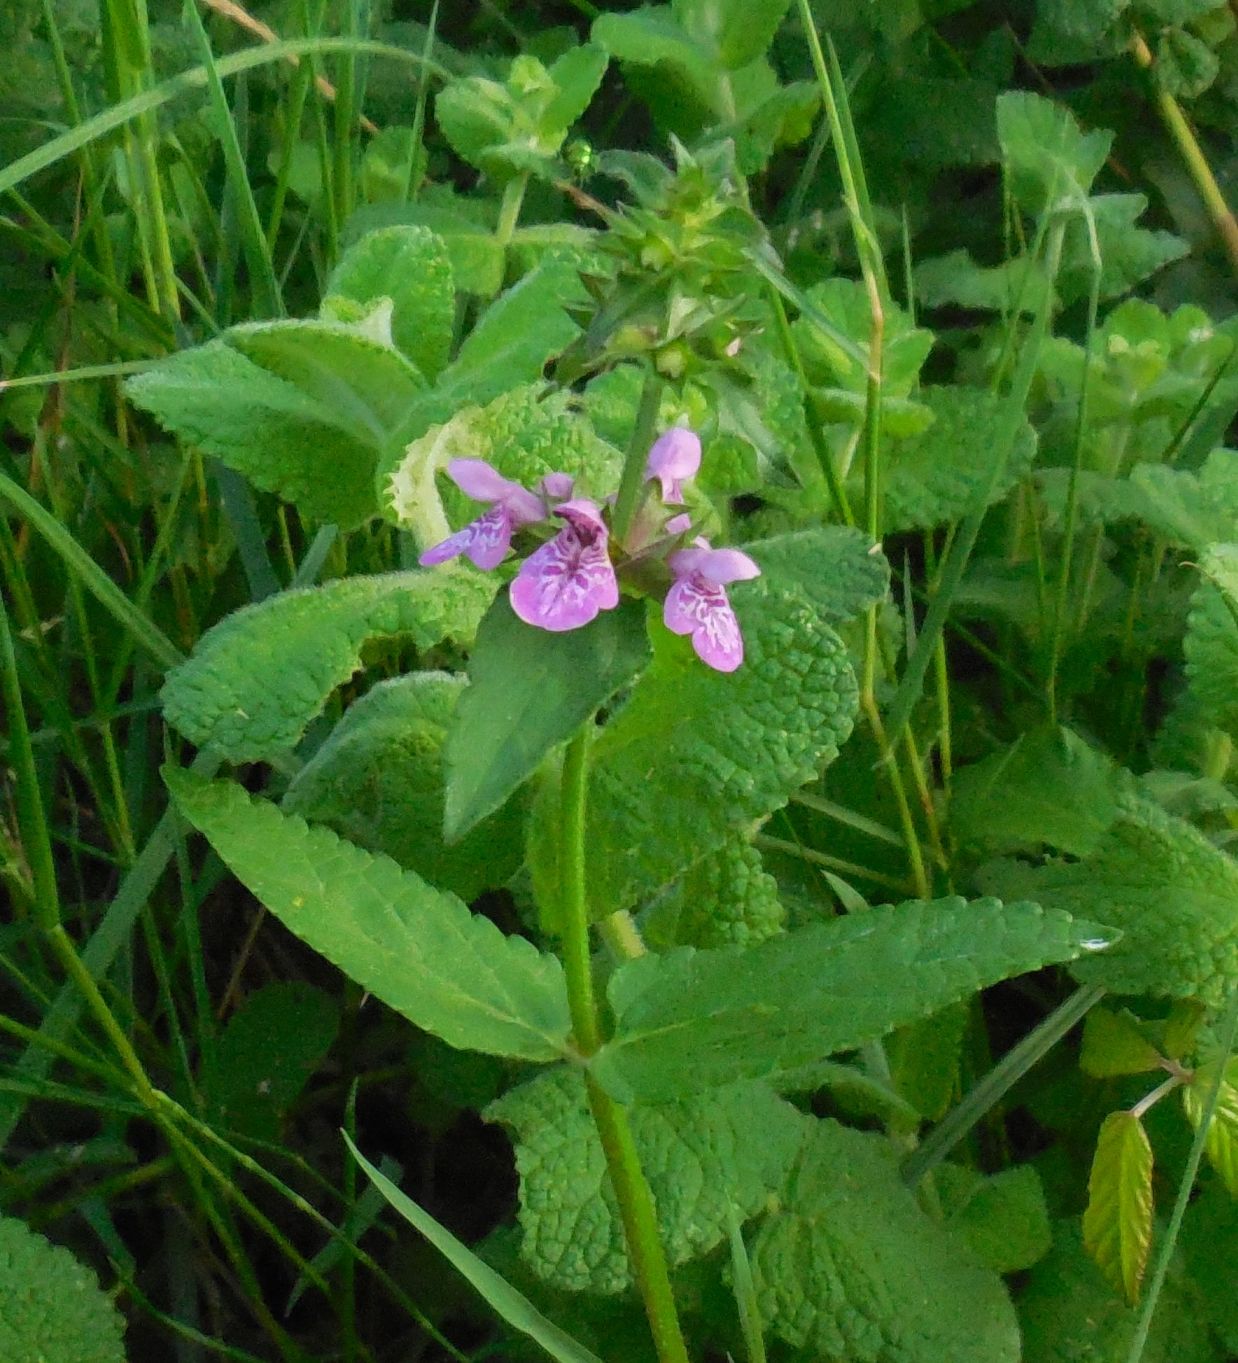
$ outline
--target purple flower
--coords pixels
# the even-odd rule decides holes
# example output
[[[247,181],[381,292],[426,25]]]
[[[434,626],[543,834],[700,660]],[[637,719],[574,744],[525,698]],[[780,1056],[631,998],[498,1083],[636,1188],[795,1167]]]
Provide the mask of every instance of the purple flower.
[[[517,616],[528,624],[554,632],[570,631],[591,622],[601,610],[613,609],[618,603],[619,591],[615,573],[608,556],[608,532],[597,504],[583,497],[557,506],[554,513],[568,522],[560,532],[526,559],[510,588],[510,601]]]
[[[699,437],[692,431],[683,427],[675,427],[660,435],[651,448],[647,460],[645,472],[646,479],[656,479],[661,483],[663,503],[671,505],[683,505],[682,481],[695,475],[701,464],[701,445]]]
[[[728,673],[737,669],[743,660],[743,643],[738,622],[725,591],[726,584],[759,576],[761,570],[749,556],[736,549],[712,549],[707,540],[698,537],[691,546],[671,554],[667,562],[675,578],[664,603],[664,621],[668,629],[679,635],[691,635],[696,654],[711,667]]]
[[[425,551],[419,558],[420,566],[432,566],[461,555],[468,557],[478,568],[488,570],[497,566],[506,555],[514,532],[521,527],[543,519],[546,514],[546,506],[540,497],[514,482],[505,478],[486,461],[475,459],[456,459],[447,465],[448,474],[461,490],[475,500],[492,503],[490,509],[445,540]]]

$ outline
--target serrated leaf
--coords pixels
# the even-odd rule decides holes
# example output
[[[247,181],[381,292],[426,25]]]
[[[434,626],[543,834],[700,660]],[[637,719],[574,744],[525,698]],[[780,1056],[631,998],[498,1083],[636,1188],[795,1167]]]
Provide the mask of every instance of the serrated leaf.
[[[184,771],[167,769],[164,776],[181,812],[210,842],[230,869],[278,919],[362,986],[412,1022],[456,1047],[541,1062],[564,1055],[570,1026],[562,969],[556,958],[540,952],[526,939],[505,935],[488,919],[472,914],[456,896],[438,890],[384,856],[372,854],[248,794],[234,782],[207,782]]]
[[[1122,1111],[1109,1114],[1101,1125],[1088,1185],[1088,1203],[1083,1215],[1082,1228],[1085,1247],[1106,1277],[1132,1305],[1137,1301],[1151,1243],[1153,1212],[1152,1181],[1153,1153],[1141,1120],[1134,1112]]]
[[[1191,825],[1142,802],[1129,801],[1093,852],[1076,863],[1050,865],[1021,876],[1021,893],[1068,912],[1085,912],[1123,934],[1108,953],[1072,964],[1071,970],[1081,982],[1099,984],[1115,993],[1194,998],[1217,1007],[1238,980],[1238,863],[1214,846]]]
[[[1119,797],[1134,786],[1129,774],[1064,726],[1047,726],[1028,730],[1013,743],[960,770],[955,778],[950,807],[951,830],[961,843],[991,852],[1034,850],[1046,846],[1080,857],[1093,851],[1119,812]]]
[[[923,388],[918,397],[934,418],[922,433],[897,442],[890,449],[885,477],[885,523],[888,530],[928,529],[958,519],[974,508],[979,497],[990,490],[995,453],[992,434],[1005,404],[1003,399],[987,390],[955,386]],[[1036,435],[1029,423],[1023,422],[1014,438],[999,479],[992,488],[990,504],[1003,498],[1026,474],[1036,453]]]
[[[381,203],[361,206],[348,222],[348,232],[359,233],[401,226],[426,228],[444,243],[456,288],[462,292],[491,299],[502,287],[506,253],[489,223],[472,216],[442,192],[436,201],[424,193],[417,203]]]
[[[763,576],[730,589],[745,641],[745,662],[734,674],[721,674],[701,664],[687,642],[654,623],[654,659],[594,748],[590,780],[588,853],[591,912],[599,918],[651,895],[739,830],[777,809],[794,789],[814,778],[849,733],[858,697],[848,655],[830,622],[855,614],[884,594],[886,569],[857,532],[837,529],[800,533],[746,547],[763,569]]]
[[[224,341],[215,342],[176,354],[127,382],[127,395],[179,438],[244,475],[254,485],[295,504],[307,518],[352,529],[376,512],[373,478],[379,452],[367,427],[353,424],[317,398],[247,359]]]
[[[1012,192],[1027,211],[1038,215],[1063,198],[1081,202],[1108,155],[1114,135],[1101,129],[1083,133],[1069,110],[1045,97],[1024,91],[1008,91],[997,98],[997,129]]]
[[[1136,1019],[1126,1011],[1118,1013],[1106,1008],[1098,1007],[1092,1009],[1086,1017],[1080,1054],[1080,1067],[1086,1073],[1099,1078],[1145,1073],[1159,1068],[1161,1059],[1157,1050],[1139,1029]]]
[[[453,276],[447,248],[442,239],[424,227],[391,226],[368,233],[346,251],[328,280],[326,296],[341,295],[365,306],[387,297],[393,303],[392,340],[428,380],[433,381],[447,363],[454,331],[455,307]]]
[[[444,673],[419,672],[378,684],[349,708],[341,722],[291,782],[282,807],[315,823],[325,823],[342,836],[371,851],[384,853],[441,889],[449,890],[470,903],[485,889],[501,887],[514,875],[523,859],[524,804],[512,800],[455,845],[447,847],[442,836],[445,787],[443,745],[466,679]]]
[[[1106,194],[1092,196],[1087,200],[1091,223],[1080,217],[1072,218],[1067,228],[1057,286],[1065,303],[1088,297],[1094,268],[1091,241],[1093,230],[1101,260],[1099,295],[1104,300],[1126,293],[1166,265],[1189,254],[1188,242],[1168,231],[1139,227],[1137,220],[1147,208],[1147,197],[1137,194]]]
[[[1205,1140],[1205,1152],[1232,1197],[1238,1198],[1238,1063],[1232,1060],[1227,1063],[1225,1076],[1222,1080],[1217,1101]],[[1217,1077],[1217,1062],[1211,1062],[1196,1069],[1190,1082],[1183,1088],[1183,1106],[1193,1127],[1198,1128]]]
[[[457,708],[444,749],[447,772],[444,833],[449,843],[461,838],[530,776],[552,748],[566,740],[643,667],[648,656],[644,604],[629,600],[580,629],[557,634],[532,627],[514,615],[506,595],[502,593],[483,620],[469,661],[469,684]]]
[[[337,1001],[324,991],[300,980],[270,982],[246,999],[232,1016],[210,1053],[199,1081],[211,1120],[222,1129],[273,1142],[278,1139],[280,1123],[332,1045],[339,1029],[340,1011]]]
[[[550,67],[548,73],[555,90],[538,119],[545,132],[566,132],[585,112],[601,82],[609,62],[609,54],[599,45],[588,43],[564,52]]]
[[[934,1184],[947,1218],[947,1224],[966,1239],[979,1263],[1003,1275],[1029,1268],[1048,1252],[1053,1238],[1040,1179],[1032,1165],[1018,1165],[988,1177],[957,1165],[945,1163],[934,1171]]]
[[[684,1092],[748,1078],[768,1078],[837,1051],[851,1049],[1005,978],[1081,955],[1098,936],[1095,926],[1033,905],[953,898],[888,906],[810,926],[748,948],[682,949],[626,963],[613,974],[607,992],[616,1021],[614,1033],[590,1063],[600,1082],[621,1102],[664,1100]],[[900,980],[897,992],[887,986],[892,978]]]
[[[660,1237],[672,1267],[708,1253],[726,1238],[728,1211],[743,1220],[757,1213],[785,1179],[803,1136],[803,1119],[797,1110],[758,1084],[738,1086],[657,1107],[636,1107],[630,1114],[636,1149],[656,1203]],[[490,1105],[484,1116],[512,1129],[520,1178],[520,1224],[523,1232],[522,1255],[543,1281],[558,1289],[615,1294],[628,1288],[633,1280],[621,1220],[610,1182],[605,1158],[578,1070],[559,1069],[531,1080]]]
[[[551,471],[565,472],[600,498],[617,484],[619,464],[618,451],[597,438],[584,420],[572,410],[570,394],[546,391],[540,384],[512,388],[483,407],[466,406],[407,445],[383,479],[383,499],[398,520],[411,528],[424,549],[479,514],[479,506],[439,475],[454,458],[483,458],[506,477],[533,489]],[[443,512],[445,502],[451,517]]]
[[[356,1160],[390,1205],[421,1234],[455,1267],[504,1321],[533,1340],[557,1363],[602,1363],[599,1359],[545,1316],[523,1295],[424,1210],[409,1198],[377,1168],[364,1158],[345,1132],[344,1138]]]
[[[764,56],[787,12],[791,0],[674,0],[671,8],[690,34],[701,44],[712,49],[723,66],[732,72]]]
[[[189,659],[169,673],[161,694],[166,720],[195,744],[210,747],[234,762],[268,760],[294,746],[333,690],[358,670],[363,643],[372,637],[408,634],[419,648],[429,648],[447,638],[466,639],[472,636],[497,584],[458,565],[446,571],[397,573],[337,580],[321,587],[288,591],[233,613],[205,633]]]
[[[684,29],[667,5],[642,7],[626,13],[602,13],[594,20],[590,36],[620,61],[642,65],[651,65],[664,62],[686,73],[699,88],[708,88],[710,77],[709,65],[711,54]]]
[[[0,1216],[0,1357],[8,1363],[125,1363],[124,1323],[108,1296],[100,1288],[93,1273],[77,1261],[67,1249],[56,1246],[14,1218]]]
[[[1021,1354],[1015,1313],[997,1275],[976,1262],[962,1237],[927,1217],[900,1179],[895,1148],[882,1137],[823,1121],[814,1123],[787,1188],[784,1207],[766,1219],[749,1248],[760,1314],[771,1333],[810,1356],[864,1363],[1015,1363]]]
[[[1216,79],[1220,70],[1219,58],[1209,45],[1187,29],[1180,27],[1169,27],[1162,32],[1157,43],[1154,71],[1161,85],[1171,94],[1179,98],[1194,99],[1206,91]]]

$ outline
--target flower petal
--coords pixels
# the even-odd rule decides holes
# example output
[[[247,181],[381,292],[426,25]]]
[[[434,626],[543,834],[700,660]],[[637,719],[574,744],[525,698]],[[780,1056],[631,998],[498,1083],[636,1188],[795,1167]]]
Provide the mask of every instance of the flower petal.
[[[678,578],[669,591],[664,604],[663,619],[668,629],[679,635],[690,634],[696,654],[710,666],[722,672],[733,672],[743,662],[743,643],[737,619],[723,588],[706,580],[697,573]]]
[[[604,526],[601,534],[588,539],[579,532],[574,524],[569,524],[553,539],[534,552],[522,565],[510,591],[511,605],[517,616],[528,624],[554,632],[576,629],[592,621],[601,610],[614,608],[618,604],[619,590],[613,567],[609,561]]]
[[[587,498],[579,498],[561,503],[554,508],[554,513],[568,521],[585,542],[589,542],[599,537],[604,545],[608,537],[608,531],[599,504]]]
[[[503,560],[509,548],[514,528],[512,517],[504,505],[496,505],[447,539],[425,551],[419,558],[420,566],[433,566],[461,555],[468,557],[479,569],[492,570]]]
[[[691,515],[687,513],[682,513],[667,520],[664,527],[664,533],[671,536],[679,536],[688,532],[691,527]]]
[[[464,493],[475,500],[485,502],[497,502],[509,496],[513,490],[523,490],[520,485],[504,477],[486,461],[478,459],[453,459],[447,465],[447,474]]]
[[[708,549],[697,563],[695,570],[708,581],[721,585],[741,580],[747,580],[760,576],[761,570],[751,557],[737,549],[732,548]]]
[[[646,479],[657,479],[661,485],[663,502],[672,505],[683,505],[682,481],[695,475],[701,464],[701,442],[695,432],[683,427],[676,427],[665,432],[655,440],[647,458],[645,473]]]
[[[571,497],[574,485],[573,476],[562,472],[551,472],[542,479],[540,489],[543,496],[550,501],[562,502]]]

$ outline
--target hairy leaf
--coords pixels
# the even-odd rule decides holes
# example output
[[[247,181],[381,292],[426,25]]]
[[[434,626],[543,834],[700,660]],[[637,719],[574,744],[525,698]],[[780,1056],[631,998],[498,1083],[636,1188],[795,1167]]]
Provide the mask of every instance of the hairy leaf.
[[[446,743],[447,781],[444,832],[450,842],[464,835],[522,784],[554,746],[569,739],[610,697],[642,668],[648,656],[644,605],[630,600],[602,614],[585,628],[559,633],[536,629],[519,619],[501,594],[481,624],[469,664],[469,685],[457,708]]]
[[[998,1276],[975,1261],[963,1237],[928,1218],[899,1177],[896,1151],[884,1138],[826,1121],[815,1122],[787,1186],[783,1210],[773,1213],[760,1228],[749,1250],[761,1316],[773,1334],[814,1357],[843,1359],[857,1363],[1018,1363],[1019,1335],[1014,1313]]]
[[[453,335],[455,318],[453,274],[447,248],[441,238],[422,226],[390,226],[369,233],[347,250],[328,279],[327,296],[340,295],[365,306],[386,298],[392,302],[391,334],[395,344],[431,382],[447,364]]]
[[[958,387],[930,387],[921,391],[918,400],[926,405],[935,419],[922,433],[896,443],[891,447],[885,489],[885,524],[889,531],[928,528],[957,520],[976,506],[977,499],[990,492],[993,459],[1001,453],[994,449],[992,434],[1005,404],[1003,399],[987,390]],[[1017,432],[996,485],[991,488],[990,503],[1001,499],[1027,473],[1036,452],[1036,434],[1026,421]]]
[[[837,1051],[853,1048],[1002,979],[1076,956],[1095,947],[1095,926],[1031,904],[1001,904],[993,900],[965,901],[958,897],[879,908],[804,928],[749,948],[681,949],[628,962],[613,974],[607,993],[616,1019],[615,1034],[591,1062],[598,1078],[619,1101],[660,1101],[689,1090],[750,1078],[771,1077]]]
[[[1151,1244],[1153,1213],[1152,1177],[1153,1152],[1139,1115],[1126,1110],[1107,1115],[1101,1126],[1088,1184],[1088,1202],[1082,1218],[1083,1243],[1105,1276],[1133,1305],[1137,1300]]]
[[[814,778],[848,735],[857,703],[856,685],[846,651],[829,623],[859,612],[884,592],[886,567],[856,532],[837,529],[799,534],[748,546],[764,576],[731,588],[731,598],[744,632],[746,660],[732,675],[715,672],[697,660],[687,641],[655,626],[653,661],[595,746],[591,774],[588,853],[592,912],[599,918],[651,895],[735,833],[777,809],[794,789]]]
[[[126,391],[136,405],[152,413],[161,424],[184,441],[239,472],[258,487],[293,503],[310,519],[354,528],[376,511],[373,478],[379,452],[367,426],[358,426],[315,396],[251,361],[223,340],[173,355],[127,382]]]
[[[122,1320],[108,1296],[101,1290],[93,1274],[66,1249],[56,1246],[14,1218],[0,1216],[0,1358],[12,1363],[125,1363]]]
[[[484,889],[503,886],[518,869],[523,858],[524,807],[520,801],[510,801],[452,847],[444,844],[443,815],[445,797],[444,742],[465,683],[464,678],[437,672],[419,672],[378,684],[349,708],[341,722],[291,783],[283,803],[284,810],[325,825],[370,851],[382,852],[441,889],[450,890],[469,903]]]
[[[456,896],[436,889],[386,857],[371,854],[322,827],[311,828],[299,817],[282,814],[274,804],[250,796],[234,782],[211,782],[171,768],[164,775],[181,812],[209,840],[229,868],[278,919],[365,988],[419,1026],[457,1047],[541,1062],[561,1057],[565,1050],[570,1027],[565,986],[559,962],[522,938],[505,936],[490,920],[472,914]]]
[[[1238,736],[1238,543],[1212,545],[1203,556],[1201,568],[1207,579],[1201,582],[1193,594],[1183,647],[1191,696],[1198,708],[1218,727]]]
[[[1074,963],[1071,970],[1082,982],[1100,984],[1114,993],[1196,998],[1217,1007],[1238,980],[1238,863],[1214,846],[1191,825],[1143,803],[1130,801],[1091,854],[1076,863],[1050,865],[1020,877],[1021,892],[1047,906],[1087,914],[1123,934],[1109,953]]]
[[[197,745],[210,747],[232,761],[267,760],[294,746],[333,690],[358,670],[362,645],[372,637],[408,634],[419,648],[429,648],[446,638],[468,639],[475,630],[497,584],[458,565],[431,573],[418,571],[337,580],[324,586],[285,592],[229,615],[201,638],[191,658],[168,674],[161,696],[167,721]]]
[[[803,1137],[804,1120],[796,1109],[760,1085],[750,1083],[656,1107],[636,1107],[630,1114],[638,1155],[654,1196],[661,1238],[672,1267],[708,1252],[725,1239],[729,1213],[745,1219],[759,1212],[787,1175]],[[510,1127],[516,1146],[523,1256],[541,1279],[557,1288],[613,1294],[629,1288],[632,1278],[624,1236],[602,1149],[579,1071],[560,1068],[526,1083],[490,1105],[484,1116]]]

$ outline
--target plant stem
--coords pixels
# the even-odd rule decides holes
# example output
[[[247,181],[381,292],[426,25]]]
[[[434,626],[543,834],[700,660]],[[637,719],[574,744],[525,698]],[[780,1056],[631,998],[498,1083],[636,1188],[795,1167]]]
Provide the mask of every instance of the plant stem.
[[[1223,195],[1202,149],[1180,105],[1153,75],[1156,102],[1162,118],[1182,157],[1188,171],[1222,240],[1233,267],[1238,272],[1238,224]],[[1153,54],[1141,34],[1135,31],[1130,40],[1130,50],[1136,62],[1143,70],[1152,72],[1155,65]]]
[[[612,535],[615,540],[622,543],[630,527],[644,480],[644,469],[657,421],[664,381],[652,365],[646,373],[635,421],[626,456],[612,519]]]
[[[508,181],[504,189],[494,238],[501,247],[506,248],[510,243],[516,228],[529,178],[529,173],[525,172]]]
[[[688,1357],[676,1310],[665,1255],[658,1232],[653,1197],[641,1167],[626,1110],[615,1102],[586,1070],[585,1082],[592,1115],[600,1138],[621,1217],[634,1275],[643,1301],[660,1363],[687,1363]],[[585,873],[585,849],[590,721],[570,740],[565,756],[560,796],[563,958],[574,1037],[579,1052],[586,1058],[598,1051],[603,1039],[593,983]]]

